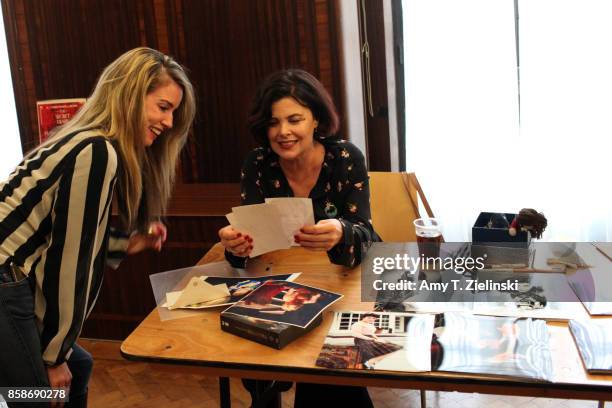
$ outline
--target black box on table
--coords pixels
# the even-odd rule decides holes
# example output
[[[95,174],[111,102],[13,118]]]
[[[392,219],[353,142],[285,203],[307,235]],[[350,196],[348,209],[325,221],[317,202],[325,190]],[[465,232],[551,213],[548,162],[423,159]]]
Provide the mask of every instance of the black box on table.
[[[225,331],[276,349],[281,349],[297,338],[309,332],[316,327],[319,326],[323,319],[322,314],[320,314],[304,328],[283,323],[264,320],[232,313],[227,313],[221,312],[221,329]]]

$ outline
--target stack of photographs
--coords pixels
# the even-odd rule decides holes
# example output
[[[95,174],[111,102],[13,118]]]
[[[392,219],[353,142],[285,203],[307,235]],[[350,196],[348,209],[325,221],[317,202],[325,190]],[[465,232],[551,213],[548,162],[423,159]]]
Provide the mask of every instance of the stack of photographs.
[[[301,273],[293,273],[295,274],[275,275],[271,275],[255,277],[235,277],[213,276],[201,276],[197,278],[203,282],[215,288],[222,288],[223,295],[210,300],[200,302],[196,301],[174,308],[191,309],[204,309],[231,305],[239,301],[267,281],[276,280],[294,281]],[[166,294],[167,302],[161,305],[172,309],[169,303],[172,295],[178,298],[184,290],[183,291],[169,292]]]
[[[324,310],[340,299],[342,295],[321,289],[286,281],[267,281],[242,299],[221,313],[221,326],[222,330],[229,332],[274,348],[280,349],[296,338],[304,334],[320,324]]]
[[[588,372],[592,374],[612,374],[612,319],[598,319],[591,321],[570,321],[569,326],[578,348],[585,367]]]

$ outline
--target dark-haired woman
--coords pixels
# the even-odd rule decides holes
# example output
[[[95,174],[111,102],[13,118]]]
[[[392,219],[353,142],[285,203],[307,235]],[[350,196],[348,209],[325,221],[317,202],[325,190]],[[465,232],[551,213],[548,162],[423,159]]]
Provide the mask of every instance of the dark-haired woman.
[[[281,71],[267,78],[260,87],[254,101],[250,119],[250,131],[261,146],[250,153],[244,162],[241,177],[241,196],[243,205],[261,203],[270,197],[310,197],[313,202],[316,225],[304,226],[294,238],[297,243],[306,248],[317,251],[327,251],[331,262],[351,267],[359,264],[372,242],[379,240],[372,227],[370,213],[368,176],[363,155],[356,146],[337,137],[339,119],[330,96],[318,80],[305,71],[295,69]],[[235,266],[242,266],[252,249],[252,238],[228,225],[218,232],[225,249],[228,260]]]
[[[350,267],[358,265],[373,242],[379,240],[372,226],[370,213],[368,176],[364,156],[355,145],[338,138],[339,119],[330,95],[316,78],[303,70],[289,69],[272,74],[260,86],[255,97],[249,120],[250,131],[260,145],[247,156],[241,172],[241,196],[243,205],[262,203],[269,197],[308,197],[312,199],[316,224],[302,227],[293,239],[302,247],[315,251],[326,251],[331,262]],[[313,406],[318,398],[325,398],[325,403],[330,403],[330,398],[352,406],[372,406],[366,388],[298,384],[295,407]],[[226,249],[226,257],[233,266],[243,266],[253,247],[253,240],[246,233],[227,226],[219,231],[220,240]]]

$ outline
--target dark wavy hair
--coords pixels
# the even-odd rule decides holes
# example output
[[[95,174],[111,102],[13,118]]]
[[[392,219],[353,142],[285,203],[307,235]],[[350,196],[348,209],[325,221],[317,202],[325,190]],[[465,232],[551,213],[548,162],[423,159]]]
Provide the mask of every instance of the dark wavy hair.
[[[259,86],[253,100],[248,120],[249,130],[257,142],[262,146],[269,146],[267,133],[271,116],[271,105],[286,97],[292,97],[301,105],[310,109],[314,118],[319,122],[313,138],[318,141],[325,139],[335,138],[339,127],[339,119],[336,108],[330,95],[321,83],[312,74],[300,69],[286,69],[274,73],[266,78]]]

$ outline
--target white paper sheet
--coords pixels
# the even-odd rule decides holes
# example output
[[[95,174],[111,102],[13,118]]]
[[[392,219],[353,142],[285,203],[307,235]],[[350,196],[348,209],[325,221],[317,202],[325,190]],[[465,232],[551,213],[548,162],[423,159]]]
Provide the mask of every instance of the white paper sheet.
[[[266,198],[265,200],[266,204],[273,205],[277,207],[279,211],[282,228],[285,235],[292,240],[293,245],[299,245],[294,242],[293,236],[298,233],[300,229],[305,225],[315,225],[312,202],[311,198],[282,197],[277,197],[275,198]]]
[[[284,197],[282,198],[268,198],[264,204],[249,205],[232,208],[232,213],[225,215],[229,222],[235,229],[247,234],[253,238],[253,249],[250,256],[253,257],[276,250],[289,248],[294,242],[294,236],[303,225],[314,225],[314,216],[311,198],[304,198]]]
[[[253,239],[253,249],[250,256],[255,257],[262,254],[276,250],[289,248],[293,241],[293,237],[289,238],[285,234],[280,221],[281,216],[277,207],[265,204],[250,205],[237,207],[232,208],[233,212],[225,216],[235,229],[247,234]]]

